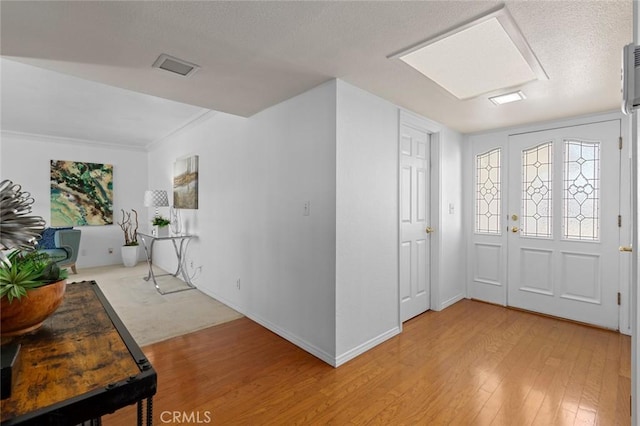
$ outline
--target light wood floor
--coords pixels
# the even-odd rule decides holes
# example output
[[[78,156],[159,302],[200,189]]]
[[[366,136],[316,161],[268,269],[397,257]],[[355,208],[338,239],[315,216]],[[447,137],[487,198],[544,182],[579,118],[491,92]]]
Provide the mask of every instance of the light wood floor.
[[[464,300],[441,312],[428,312],[404,324],[404,332],[335,370],[329,366],[246,318],[148,346],[143,349],[158,373],[158,393],[154,400],[154,424],[171,424],[173,411],[185,413],[194,420],[217,425],[288,425],[361,424],[456,425],[479,424],[514,425],[571,425],[575,424],[628,425],[630,397],[630,338],[620,334],[468,300]],[[102,419],[105,425],[135,424],[135,407],[128,407]]]

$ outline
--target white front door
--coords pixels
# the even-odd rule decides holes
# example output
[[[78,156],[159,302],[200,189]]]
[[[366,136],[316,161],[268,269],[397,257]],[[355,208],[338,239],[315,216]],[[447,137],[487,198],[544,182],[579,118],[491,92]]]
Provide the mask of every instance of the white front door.
[[[469,254],[471,277],[469,289],[469,296],[474,299],[502,305],[506,305],[507,263],[507,242],[506,221],[504,216],[507,184],[504,171],[506,167],[506,148],[497,142],[493,135],[475,137],[473,144],[474,166],[474,211],[473,232],[470,239],[471,244]]]
[[[429,211],[430,163],[429,159],[430,151],[430,135],[426,132],[402,123],[400,130],[400,246],[400,280],[401,320],[405,321],[429,309],[430,293],[429,273],[430,269],[430,237],[427,231],[430,217]]]
[[[509,136],[508,179],[508,206],[503,227],[507,232],[508,246],[508,284],[507,305],[614,329],[618,328],[619,320],[617,296],[619,289],[619,234],[618,215],[620,211],[620,153],[619,149],[620,125],[617,120]]]

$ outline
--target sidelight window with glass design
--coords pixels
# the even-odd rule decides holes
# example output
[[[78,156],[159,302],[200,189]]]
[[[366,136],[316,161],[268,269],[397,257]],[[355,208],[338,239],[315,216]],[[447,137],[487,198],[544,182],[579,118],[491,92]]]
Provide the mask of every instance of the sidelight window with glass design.
[[[563,192],[563,239],[598,241],[599,237],[599,197],[600,175],[600,143],[577,140],[564,140],[564,169]]]
[[[476,155],[476,218],[475,229],[476,233],[487,234],[501,234],[501,147],[481,154]]]

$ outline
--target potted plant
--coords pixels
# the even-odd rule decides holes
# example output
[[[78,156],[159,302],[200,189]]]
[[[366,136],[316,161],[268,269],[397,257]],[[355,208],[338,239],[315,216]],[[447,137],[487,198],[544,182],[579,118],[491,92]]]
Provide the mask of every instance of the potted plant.
[[[138,248],[139,244],[137,239],[138,221],[138,215],[136,210],[132,209],[131,212],[126,212],[121,208],[122,218],[121,222],[117,222],[123,231],[124,233],[124,240],[125,242],[121,249],[123,264],[127,267],[132,267],[136,265],[138,260]],[[132,217],[132,212],[133,214],[133,220]]]
[[[171,223],[170,220],[160,215],[158,215],[153,218],[152,223],[153,227],[152,234],[157,237],[163,237],[169,235],[169,230],[168,225]]]
[[[24,192],[21,187],[8,180],[3,180],[0,184],[0,250],[0,306],[1,310],[0,321],[1,334],[5,336],[23,334],[36,329],[41,326],[44,320],[56,310],[62,301],[66,287],[67,270],[61,270],[57,264],[45,253],[34,251],[41,232],[45,227],[45,222],[42,217],[29,215],[34,200],[28,192]]]
[[[1,325],[1,335],[6,336],[23,334],[36,329],[40,327],[46,318],[56,310],[62,302],[66,286],[67,271],[59,267],[46,253],[21,249],[13,251],[3,259],[0,265]]]

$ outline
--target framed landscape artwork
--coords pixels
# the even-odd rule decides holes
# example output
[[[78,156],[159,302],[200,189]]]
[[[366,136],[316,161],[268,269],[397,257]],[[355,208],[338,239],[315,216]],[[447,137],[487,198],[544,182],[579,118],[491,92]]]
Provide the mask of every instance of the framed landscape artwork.
[[[51,226],[57,227],[93,225],[108,225],[113,224],[113,165],[70,161],[50,160],[51,192],[50,196],[51,204]]]
[[[173,193],[173,207],[180,209],[198,209],[198,155],[177,160],[174,164]]]

